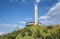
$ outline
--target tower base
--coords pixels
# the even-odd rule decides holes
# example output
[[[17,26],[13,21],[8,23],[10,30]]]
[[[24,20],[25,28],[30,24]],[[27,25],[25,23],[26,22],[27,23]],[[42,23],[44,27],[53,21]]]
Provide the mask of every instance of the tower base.
[[[27,22],[26,25],[27,26],[35,25],[35,22]],[[41,23],[39,21],[37,25],[41,25]]]

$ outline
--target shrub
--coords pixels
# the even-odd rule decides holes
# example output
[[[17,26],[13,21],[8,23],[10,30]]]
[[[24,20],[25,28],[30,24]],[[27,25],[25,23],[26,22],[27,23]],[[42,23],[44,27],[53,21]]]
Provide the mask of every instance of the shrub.
[[[53,29],[53,27],[51,26],[47,26],[47,29]]]

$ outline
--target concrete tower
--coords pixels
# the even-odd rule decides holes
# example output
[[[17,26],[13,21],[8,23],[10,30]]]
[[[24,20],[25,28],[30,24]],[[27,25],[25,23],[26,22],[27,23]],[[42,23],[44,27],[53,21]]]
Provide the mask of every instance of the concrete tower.
[[[34,8],[35,14],[35,25],[38,25],[38,4],[34,4]]]
[[[34,13],[35,17],[34,15],[35,19],[35,22],[27,22],[26,24],[27,26],[34,25],[41,25],[40,21],[39,23],[38,20],[38,3],[35,3],[34,6]]]

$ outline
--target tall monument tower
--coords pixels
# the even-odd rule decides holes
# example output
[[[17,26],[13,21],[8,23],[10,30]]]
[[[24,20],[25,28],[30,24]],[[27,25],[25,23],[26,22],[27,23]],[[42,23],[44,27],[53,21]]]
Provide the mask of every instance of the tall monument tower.
[[[38,25],[38,4],[36,4],[38,3],[34,4],[34,8],[35,18],[35,25]]]
[[[35,3],[34,6],[34,14],[35,16],[34,17],[35,21],[33,22],[27,22],[26,24],[27,26],[34,25],[41,25],[40,21],[39,23],[38,20],[38,3]]]

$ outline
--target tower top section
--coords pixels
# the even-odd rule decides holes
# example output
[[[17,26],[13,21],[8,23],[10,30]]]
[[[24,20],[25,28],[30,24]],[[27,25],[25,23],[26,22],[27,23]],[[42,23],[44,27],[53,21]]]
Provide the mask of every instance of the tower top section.
[[[38,3],[35,3],[34,6],[38,6]]]
[[[38,25],[38,5],[37,2],[34,6],[34,11],[35,13],[34,12],[35,16],[35,25]]]

